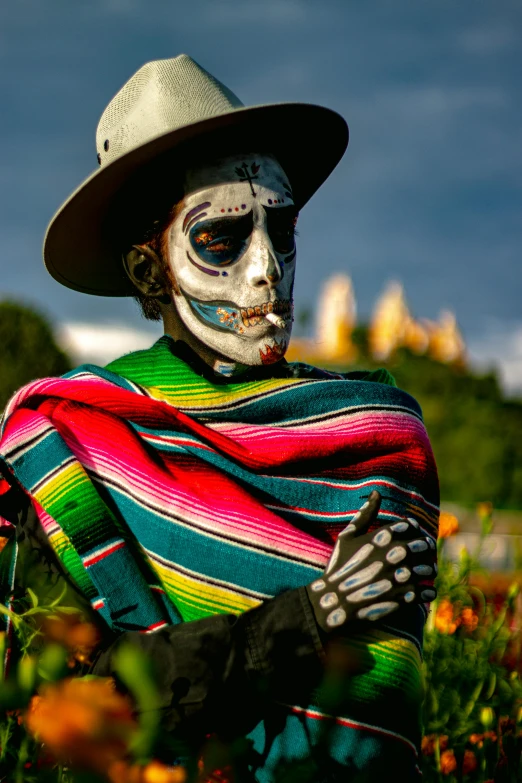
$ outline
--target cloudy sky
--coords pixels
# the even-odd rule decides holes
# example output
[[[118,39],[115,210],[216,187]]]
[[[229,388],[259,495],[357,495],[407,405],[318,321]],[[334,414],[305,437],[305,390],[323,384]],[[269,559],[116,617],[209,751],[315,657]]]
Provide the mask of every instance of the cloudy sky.
[[[0,224],[3,259],[0,294],[28,298],[49,314],[65,334],[81,334],[85,345],[97,343],[107,351],[126,327],[122,351],[149,340],[151,327],[142,321],[131,301],[84,296],[61,287],[46,274],[40,258],[44,229],[58,206],[96,166],[94,136],[99,116],[115,92],[144,62],[186,52],[235,91],[246,104],[293,100],[325,104],[343,114],[351,128],[350,148],[338,168],[301,214],[296,306],[310,306],[326,275],[344,270],[352,275],[362,318],[366,317],[387,280],[402,279],[413,314],[435,319],[442,307],[454,309],[476,362],[497,362],[509,387],[522,389],[522,79],[522,6],[518,0],[196,0],[12,0],[0,3]],[[100,326],[109,329],[100,342]]]

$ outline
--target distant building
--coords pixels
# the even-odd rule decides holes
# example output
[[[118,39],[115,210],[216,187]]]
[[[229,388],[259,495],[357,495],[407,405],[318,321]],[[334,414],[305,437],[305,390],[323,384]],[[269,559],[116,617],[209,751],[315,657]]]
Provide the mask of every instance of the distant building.
[[[393,353],[395,349],[404,343],[408,325],[411,318],[406,304],[402,285],[396,281],[392,281],[377,301],[368,334],[370,352],[376,359],[385,360]]]
[[[438,322],[425,319],[416,320],[411,315],[406,301],[402,284],[397,281],[391,281],[377,301],[368,331],[368,347],[371,354],[376,360],[385,361],[400,347],[405,347],[420,355],[428,355],[441,363],[464,364],[466,359],[466,348],[454,314],[446,310],[441,312]],[[292,339],[288,353],[288,359],[315,362],[325,361],[339,364],[353,362],[357,357],[357,350],[352,340],[352,334],[356,324],[356,302],[350,276],[339,274],[327,279],[318,300],[316,326],[316,336],[312,339]]]
[[[445,310],[440,313],[439,321],[435,323],[427,322],[429,333],[429,353],[434,359],[443,363],[465,363],[466,355],[465,343],[459,330],[455,315],[450,311]]]
[[[351,278],[343,273],[327,279],[319,298],[317,310],[316,344],[324,358],[334,361],[353,360],[356,354],[351,338],[352,333],[356,323],[356,305]]]
[[[391,281],[377,302],[369,330],[369,349],[374,359],[383,360],[388,359],[398,347],[405,347],[420,355],[427,354],[441,363],[465,363],[466,353],[465,344],[457,324],[455,314],[446,310],[441,312],[438,322],[425,319],[416,320],[411,316],[404,294],[403,287],[398,281]]]

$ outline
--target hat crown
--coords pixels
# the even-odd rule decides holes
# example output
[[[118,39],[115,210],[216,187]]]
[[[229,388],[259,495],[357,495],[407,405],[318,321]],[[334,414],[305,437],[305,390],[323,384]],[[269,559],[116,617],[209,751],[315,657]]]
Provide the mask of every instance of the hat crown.
[[[235,94],[187,55],[182,54],[174,58],[148,62],[129,79],[110,102],[103,113],[97,128],[96,143],[99,164],[104,166],[129,151],[146,143],[156,137],[193,123],[241,108],[243,104]]]

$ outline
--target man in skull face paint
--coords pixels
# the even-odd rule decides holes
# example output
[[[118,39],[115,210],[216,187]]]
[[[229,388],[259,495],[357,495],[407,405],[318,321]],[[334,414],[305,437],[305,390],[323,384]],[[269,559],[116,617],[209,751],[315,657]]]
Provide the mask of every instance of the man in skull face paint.
[[[115,654],[123,642],[142,647],[154,662],[161,690],[163,726],[182,748],[188,765],[200,756],[199,781],[214,780],[212,763],[205,755],[205,737],[216,736],[226,757],[226,780],[271,782],[299,767],[302,780],[380,780],[393,762],[404,780],[417,780],[419,652],[425,604],[434,599],[437,480],[432,457],[414,401],[396,389],[386,372],[339,375],[283,360],[291,334],[297,213],[337,163],[347,143],[346,123],[329,109],[293,104],[243,109],[236,96],[185,55],[143,66],[110,103],[98,128],[98,160],[102,167],[63,206],[50,224],[44,251],[48,271],[64,285],[89,293],[137,296],[146,316],[164,321],[165,336],[153,347],[101,368],[83,367],[64,380],[39,382],[20,391],[6,409],[1,446],[5,480],[0,512],[19,540],[14,595],[38,585],[47,600],[61,590],[99,627],[102,640],[92,673],[113,675]],[[83,518],[69,473],[73,465],[92,482],[93,492],[83,498]],[[275,125],[287,127],[290,138],[266,152],[267,130]],[[62,507],[46,489],[54,481],[67,501]],[[39,575],[44,566],[52,575],[43,588]],[[306,123],[310,138],[291,134]]]
[[[161,309],[166,332],[176,339],[181,339],[200,355],[206,363],[222,374],[236,374],[252,366],[277,363],[284,355],[291,334],[293,302],[292,298],[296,253],[294,236],[297,212],[285,173],[272,156],[245,154],[186,170],[183,200],[175,206],[173,219],[157,243],[159,254],[146,243],[135,247],[126,255],[125,262],[129,277],[142,295],[169,301]]]

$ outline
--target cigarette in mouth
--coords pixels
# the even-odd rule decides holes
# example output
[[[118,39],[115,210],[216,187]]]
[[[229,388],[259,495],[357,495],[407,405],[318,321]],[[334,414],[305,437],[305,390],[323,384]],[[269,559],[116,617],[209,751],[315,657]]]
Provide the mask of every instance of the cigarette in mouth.
[[[264,316],[267,320],[281,329],[286,329],[286,321],[282,318],[274,313],[269,313]]]

